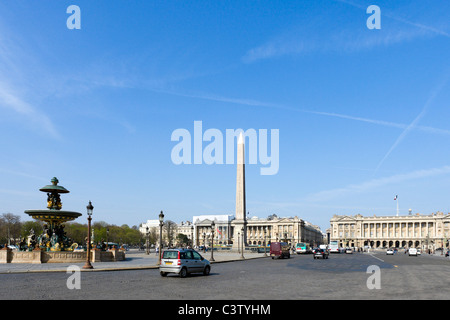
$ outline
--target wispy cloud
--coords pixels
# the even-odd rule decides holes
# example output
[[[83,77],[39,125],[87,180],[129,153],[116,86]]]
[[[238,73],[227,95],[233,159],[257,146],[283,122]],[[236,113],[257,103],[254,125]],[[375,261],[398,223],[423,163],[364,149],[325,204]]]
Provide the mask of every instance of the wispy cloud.
[[[61,139],[60,135],[50,118],[44,113],[40,111],[24,100],[7,85],[7,84],[0,82],[0,106],[14,111],[18,114],[24,116],[24,123],[32,123],[34,127],[36,127],[50,135],[53,138],[57,139]]]
[[[320,39],[313,38],[303,30],[315,29],[315,25],[310,25],[304,28],[296,28],[274,37],[261,45],[250,49],[245,53],[241,59],[243,63],[253,63],[262,60],[287,56],[294,56],[320,52],[343,52],[347,53],[358,52],[382,46],[389,46],[414,40],[420,38],[427,38],[437,36],[442,36],[450,38],[450,33],[445,30],[414,21],[409,20],[392,13],[387,12],[382,7],[382,19],[386,18],[398,23],[390,28],[383,28],[378,32],[367,33],[364,24],[359,28],[352,27],[348,28],[341,25],[337,29],[330,25],[330,30],[321,34]],[[335,0],[363,10],[361,14],[365,14],[367,7],[347,1],[341,0]],[[328,22],[334,21],[334,16],[321,17]]]
[[[311,110],[284,105],[247,98],[241,98],[227,97],[220,95],[199,92],[193,93],[185,92],[174,90],[152,89],[152,90],[157,92],[186,97],[190,98],[214,101],[247,106],[252,107],[258,107],[271,108],[288,111],[312,114],[322,116],[331,117],[367,123],[382,126],[403,129],[410,127],[409,131],[413,129],[433,134],[446,135],[450,135],[450,130],[426,126],[417,125],[417,123],[412,127],[408,124],[392,122],[355,116],[337,113]]]
[[[0,168],[0,173],[4,173],[5,174],[19,176],[27,178],[34,179],[42,181],[47,181],[49,180],[42,177],[31,174],[25,173],[27,172],[22,172],[10,170]]]
[[[370,49],[381,46],[388,46],[412,40],[419,37],[425,37],[428,33],[424,30],[419,31],[407,30],[389,30],[385,31],[381,34],[373,34],[370,36],[364,35],[361,31],[345,30],[322,36],[319,42],[313,39],[304,38],[300,40],[298,35],[293,35],[291,39],[279,39],[271,40],[260,46],[248,50],[241,59],[243,63],[253,63],[262,60],[287,56],[294,56],[320,52],[352,53]]]
[[[11,110],[21,117],[19,121],[25,126],[31,125],[34,130],[38,129],[39,131],[47,134],[54,139],[61,139],[61,136],[57,130],[50,117],[43,111],[27,99],[26,94],[27,90],[36,90],[32,87],[38,82],[34,80],[42,77],[42,73],[37,71],[37,64],[35,58],[20,44],[24,40],[0,22],[0,27],[3,32],[0,35],[0,107]],[[20,92],[17,88],[21,88]]]
[[[450,174],[450,166],[442,166],[444,167],[413,171],[409,173],[393,175],[388,177],[372,179],[358,184],[353,184],[339,188],[328,190],[326,190],[311,194],[300,200],[300,201],[311,202],[321,202],[359,193],[370,191],[374,189],[411,180],[422,179],[446,174]]]
[[[325,112],[306,110],[302,110],[302,112],[325,116],[333,117],[362,122],[383,126],[397,128],[402,129],[406,129],[410,126],[402,123],[398,123],[380,120],[354,116],[336,113]],[[415,125],[414,128],[415,129],[425,132],[436,134],[450,135],[450,130],[443,129],[427,126]]]

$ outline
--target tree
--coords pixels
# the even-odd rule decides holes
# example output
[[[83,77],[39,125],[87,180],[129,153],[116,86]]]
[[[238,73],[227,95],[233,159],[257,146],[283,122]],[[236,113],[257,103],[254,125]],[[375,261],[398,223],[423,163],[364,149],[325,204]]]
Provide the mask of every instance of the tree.
[[[189,239],[187,235],[179,233],[178,235],[177,233],[176,241],[177,239],[177,244],[180,246],[188,245],[190,240]]]
[[[4,213],[0,218],[0,238],[1,242],[9,244],[14,243],[20,238],[22,225],[20,221],[20,216],[9,213]]]
[[[42,222],[37,220],[32,220],[34,221],[26,221],[22,223],[21,232],[21,238],[26,238],[29,236],[32,229],[33,229],[36,236],[41,235],[43,231],[43,224]]]
[[[172,241],[177,230],[177,224],[174,222],[170,220],[164,221],[163,232],[165,231],[167,236],[167,241],[169,246],[172,246]]]

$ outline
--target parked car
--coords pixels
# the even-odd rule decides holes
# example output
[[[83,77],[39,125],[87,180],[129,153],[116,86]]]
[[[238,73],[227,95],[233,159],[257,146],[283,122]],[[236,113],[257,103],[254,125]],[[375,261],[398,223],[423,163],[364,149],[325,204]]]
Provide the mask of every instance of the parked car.
[[[421,255],[421,249],[417,249],[417,255]]]
[[[285,242],[272,242],[270,245],[270,257],[271,255],[272,259],[277,258],[286,258],[284,257],[290,258],[290,249],[289,245]]]
[[[328,255],[329,255],[328,251],[323,249],[315,249],[313,255],[315,260],[316,259],[320,258],[327,259],[328,259]]]
[[[350,248],[346,248],[346,249],[345,253],[348,254],[352,254],[353,252],[354,251]]]
[[[170,273],[178,274],[182,279],[191,273],[202,273],[205,275],[209,275],[211,269],[210,262],[204,258],[197,252],[191,249],[169,249],[162,252],[161,262],[159,266],[160,275],[164,277],[165,276]]]
[[[386,255],[394,255],[394,250],[392,248],[388,248],[386,251]]]
[[[417,256],[417,249],[415,248],[409,248],[408,252],[409,256]]]

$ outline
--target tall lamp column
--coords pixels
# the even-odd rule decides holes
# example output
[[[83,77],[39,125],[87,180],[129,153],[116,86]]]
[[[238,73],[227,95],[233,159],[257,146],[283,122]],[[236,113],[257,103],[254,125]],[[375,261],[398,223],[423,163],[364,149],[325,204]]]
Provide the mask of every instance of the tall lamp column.
[[[148,256],[150,252],[149,247],[149,228],[147,225],[146,230],[146,253]]]
[[[244,227],[242,227],[241,232],[241,238],[242,236],[241,243],[241,259],[245,259],[244,254],[244,230],[245,232]]]
[[[159,240],[159,259],[158,264],[161,264],[162,250],[162,229],[164,222],[164,215],[162,210],[159,215],[159,225],[160,229]]]
[[[83,267],[83,269],[93,269],[93,267],[90,262],[91,244],[91,224],[93,209],[94,208],[92,205],[91,201],[89,201],[89,203],[87,207],[88,223],[88,230],[87,249],[87,259],[85,264]]]
[[[212,221],[211,226],[211,254],[210,261],[215,261],[213,257],[214,243],[214,231],[215,225],[214,221]]]
[[[265,226],[264,228],[264,256],[267,256],[267,252],[266,247],[267,246],[266,243],[266,235],[267,231]]]

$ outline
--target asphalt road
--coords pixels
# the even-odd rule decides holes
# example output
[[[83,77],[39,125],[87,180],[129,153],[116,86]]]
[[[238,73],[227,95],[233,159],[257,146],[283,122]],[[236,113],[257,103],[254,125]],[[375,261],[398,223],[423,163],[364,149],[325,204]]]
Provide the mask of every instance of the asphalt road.
[[[72,274],[51,272],[46,273],[0,274],[0,300],[58,300],[62,299],[77,300],[118,300],[134,299],[143,300],[240,300],[271,300],[300,299],[315,300],[380,299],[384,300],[411,299],[448,299],[450,295],[450,260],[442,257],[424,255],[416,257],[410,257],[402,253],[391,256],[382,254],[353,253],[355,254],[332,254],[329,259],[314,260],[312,255],[291,255],[290,259],[273,260],[268,258],[213,264],[210,276],[191,275],[183,279],[176,276],[161,277],[157,269],[128,271],[84,272],[79,274],[80,288],[69,289],[67,283]]]

